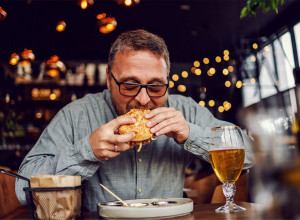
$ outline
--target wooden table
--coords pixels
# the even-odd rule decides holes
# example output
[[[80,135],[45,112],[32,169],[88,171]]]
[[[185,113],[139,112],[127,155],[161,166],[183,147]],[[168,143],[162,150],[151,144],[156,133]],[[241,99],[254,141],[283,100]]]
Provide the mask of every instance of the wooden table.
[[[217,213],[216,214],[215,209],[225,204],[199,204],[194,205],[194,210],[190,214],[183,216],[168,218],[171,219],[181,220],[212,219],[216,219],[220,220],[224,219],[229,220],[238,219],[260,219],[259,209],[259,205],[258,204],[243,202],[236,202],[236,204],[241,206],[247,209],[245,212],[233,213],[227,214]],[[97,212],[86,212],[84,213],[83,214],[83,219],[101,219],[101,217],[99,217]],[[159,218],[150,218],[153,219],[161,219]],[[162,218],[165,219],[167,218]]]
[[[233,213],[227,214],[215,213],[215,209],[219,207],[224,204],[198,204],[194,205],[194,210],[190,214],[183,216],[168,218],[171,219],[181,220],[212,219],[216,219],[220,220],[224,219],[228,220],[245,219],[261,219],[261,217],[259,213],[259,206],[258,204],[243,202],[236,202],[237,204],[246,208],[247,209],[245,212]],[[5,219],[29,219],[28,211],[25,208],[24,210],[17,213],[15,213],[5,217]],[[84,212],[83,215],[83,219],[101,219],[101,217],[99,217],[97,212]],[[157,218],[150,218],[153,219],[159,219]]]

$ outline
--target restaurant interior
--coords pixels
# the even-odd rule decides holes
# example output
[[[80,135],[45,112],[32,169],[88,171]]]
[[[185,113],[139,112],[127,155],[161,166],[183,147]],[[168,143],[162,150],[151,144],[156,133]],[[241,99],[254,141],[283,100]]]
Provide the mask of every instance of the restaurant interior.
[[[300,0],[294,0],[120,0],[2,0],[0,6],[0,166],[16,172],[24,157],[34,145],[45,128],[60,109],[69,103],[90,93],[102,92],[106,87],[106,71],[109,48],[118,35],[126,30],[145,29],[162,37],[167,44],[170,54],[171,68],[169,78],[169,93],[192,97],[200,105],[205,106],[216,118],[238,124],[254,141],[254,150],[257,161],[255,167],[242,174],[237,185],[237,199],[241,201],[259,203],[264,211],[262,217],[300,218],[300,203],[298,199],[300,192],[299,126],[300,112]],[[221,192],[220,183],[214,175],[210,164],[200,163],[192,166],[186,171],[185,196],[193,198],[197,203],[211,203],[225,201],[222,194],[217,195],[214,189],[207,189],[212,185]],[[6,202],[0,197],[0,219],[1,209]],[[2,193],[8,194],[2,186]]]

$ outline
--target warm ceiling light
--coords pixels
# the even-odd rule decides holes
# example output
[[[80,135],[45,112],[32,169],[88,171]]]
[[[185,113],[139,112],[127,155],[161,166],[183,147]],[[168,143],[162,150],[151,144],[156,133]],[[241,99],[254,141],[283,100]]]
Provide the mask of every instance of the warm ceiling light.
[[[102,33],[107,34],[111,32],[116,29],[117,24],[116,19],[113,17],[108,17],[107,18],[106,13],[101,13],[103,14],[98,14],[97,17],[98,21],[97,22],[99,30]]]
[[[199,67],[200,66],[200,62],[198,61],[194,61],[194,67]]]
[[[82,10],[83,8],[83,10],[94,4],[94,0],[80,0],[79,3]]]
[[[223,106],[219,106],[218,109],[218,110],[220,113],[224,112],[224,107]]]
[[[254,48],[252,49],[257,49],[258,48],[258,44],[257,43],[253,43],[252,47]]]
[[[173,74],[172,77],[173,81],[178,81],[179,80],[179,76],[177,74]]]
[[[204,58],[203,61],[204,64],[209,64],[209,59],[208,58]]]
[[[173,81],[169,81],[169,88],[173,88],[174,86],[174,82]]]
[[[195,72],[196,75],[201,75],[201,69],[196,69]]]
[[[17,53],[13,53],[12,55],[11,53],[11,59],[10,57],[9,63],[12,65],[16,65],[19,61],[20,58],[18,54]]]
[[[56,30],[59,32],[63,32],[65,30],[66,26],[66,25],[65,21],[60,21],[57,23]]]
[[[125,0],[124,3],[125,6],[131,6],[133,3],[133,1],[131,0]]]
[[[95,17],[99,20],[100,20],[106,17],[106,13],[100,13],[102,14],[99,14]]]
[[[6,11],[1,7],[0,8],[0,21],[2,21],[6,19],[7,15]]]
[[[55,77],[59,76],[59,71],[55,69],[49,69],[47,72],[47,74],[51,77]]]
[[[187,91],[186,90],[186,86],[184,85],[179,85],[178,87],[178,91],[183,92]]]
[[[106,25],[107,30],[109,30],[111,32],[114,28],[113,24],[110,23]]]
[[[51,57],[50,58],[46,63],[47,74],[51,77],[57,77],[61,74],[60,73],[65,71],[66,69],[66,68],[63,62],[61,61],[57,55],[55,55]]]
[[[221,62],[221,57],[219,56],[218,55],[215,59],[215,60],[217,63]]]
[[[29,50],[25,48],[23,52],[21,52],[21,56],[20,56],[16,53],[14,53],[12,54],[10,59],[9,62],[11,65],[16,65],[20,60],[21,65],[24,67],[30,64],[31,64],[31,62],[35,59],[35,55],[33,54],[32,50]]]
[[[88,7],[88,3],[87,0],[81,0],[80,5],[82,9],[86,9]]]
[[[200,105],[204,107],[205,106],[205,102],[203,101],[199,101],[199,105]]]
[[[25,48],[23,52],[21,54],[21,62],[22,66],[25,66],[31,64],[31,63],[35,58],[35,56],[32,51],[33,50],[29,50]]]
[[[208,104],[209,104],[210,107],[213,107],[215,105],[215,101],[214,100],[210,100]]]
[[[140,0],[116,0],[119,5],[122,5],[128,7],[134,6],[139,4],[140,2]]]

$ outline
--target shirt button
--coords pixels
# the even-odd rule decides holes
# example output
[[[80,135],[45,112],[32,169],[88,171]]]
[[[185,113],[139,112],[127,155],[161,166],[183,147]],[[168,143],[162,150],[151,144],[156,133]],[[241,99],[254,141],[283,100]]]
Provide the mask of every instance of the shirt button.
[[[188,145],[187,148],[189,150],[192,148],[191,145]]]
[[[140,187],[138,190],[139,193],[143,191],[142,190]]]
[[[138,162],[141,163],[142,161],[142,159],[138,159]]]

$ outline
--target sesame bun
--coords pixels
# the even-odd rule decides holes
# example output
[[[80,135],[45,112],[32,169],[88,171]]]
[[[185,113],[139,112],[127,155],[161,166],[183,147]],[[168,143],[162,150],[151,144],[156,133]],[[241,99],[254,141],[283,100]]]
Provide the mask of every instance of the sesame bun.
[[[154,134],[151,133],[150,128],[146,126],[146,124],[149,120],[144,117],[144,115],[151,111],[150,110],[140,109],[131,109],[129,112],[123,115],[119,116],[120,117],[132,117],[136,119],[136,121],[134,124],[126,125],[121,125],[119,128],[119,134],[126,134],[131,132],[135,132],[136,135],[134,139],[131,140],[129,144],[132,146],[136,145],[140,145],[140,147],[137,152],[139,152],[143,144],[147,144],[152,142],[152,141],[156,139]]]

